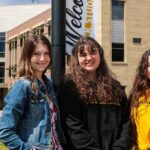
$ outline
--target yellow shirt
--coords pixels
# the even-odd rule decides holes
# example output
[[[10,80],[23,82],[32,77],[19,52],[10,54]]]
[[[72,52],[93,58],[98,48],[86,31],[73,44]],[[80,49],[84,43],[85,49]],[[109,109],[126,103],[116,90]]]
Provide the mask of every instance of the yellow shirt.
[[[137,142],[139,150],[146,150],[150,149],[150,96],[149,98],[148,96],[146,101],[144,96],[143,96],[139,98],[139,106],[132,109],[133,117],[133,118],[135,122],[137,133]]]

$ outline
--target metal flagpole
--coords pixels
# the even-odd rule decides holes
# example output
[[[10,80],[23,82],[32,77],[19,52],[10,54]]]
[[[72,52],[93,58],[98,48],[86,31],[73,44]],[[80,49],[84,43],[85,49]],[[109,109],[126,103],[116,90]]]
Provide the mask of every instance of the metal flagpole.
[[[66,14],[65,9],[66,11],[66,0],[52,0],[52,71],[51,73],[54,86],[56,93],[59,92],[60,85],[64,75],[65,71],[65,30]]]

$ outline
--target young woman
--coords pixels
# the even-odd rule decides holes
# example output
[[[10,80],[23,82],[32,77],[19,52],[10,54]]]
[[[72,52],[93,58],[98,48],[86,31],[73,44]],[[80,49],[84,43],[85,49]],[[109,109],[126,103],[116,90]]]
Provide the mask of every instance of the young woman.
[[[53,88],[51,80],[44,75],[45,72],[50,65],[52,61],[51,52],[51,46],[49,40],[45,36],[41,35],[33,35],[28,37],[25,43],[22,53],[19,65],[19,78],[13,85],[5,98],[6,105],[3,111],[2,117],[0,123],[0,140],[11,150],[62,150],[61,141],[65,141],[64,136],[60,124],[60,119],[58,107],[57,102]]]
[[[135,144],[136,150],[149,150],[150,148],[150,120],[149,122],[150,114],[150,50],[148,50],[144,52],[142,57],[140,61],[137,69],[135,78],[134,83],[132,89],[130,93],[131,107],[131,116],[133,125],[135,130],[134,134]]]
[[[71,150],[75,149],[78,150],[130,150],[131,146],[131,131],[129,117],[130,116],[127,98],[123,86],[111,76],[110,70],[109,70],[104,57],[104,52],[102,48],[93,38],[89,37],[81,37],[77,43],[74,47],[72,53],[72,58],[70,70],[68,74],[66,75],[66,79],[62,86],[60,95],[61,99],[61,105],[63,105],[63,109],[62,114],[65,110],[64,119],[64,129],[68,138],[68,145],[66,145],[66,149]]]

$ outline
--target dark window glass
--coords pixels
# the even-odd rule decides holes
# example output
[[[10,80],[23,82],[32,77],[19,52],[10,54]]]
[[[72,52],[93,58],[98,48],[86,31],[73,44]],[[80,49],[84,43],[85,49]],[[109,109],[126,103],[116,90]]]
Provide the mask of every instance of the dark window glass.
[[[51,26],[48,26],[48,34],[50,37],[51,33]]]
[[[112,1],[112,20],[123,20],[124,18],[124,2],[120,1]]]
[[[5,42],[1,42],[0,40],[0,52],[5,52]]]
[[[6,33],[2,32],[0,34],[0,57],[5,57],[5,34]]]
[[[124,61],[124,44],[122,43],[112,43],[112,61],[117,61],[121,62]]]
[[[140,38],[133,38],[133,43],[136,44],[141,44],[141,40],[143,39]]]
[[[40,30],[41,34],[44,34],[44,29],[43,28]]]
[[[0,78],[0,83],[4,83],[4,78]]]
[[[23,44],[23,38],[20,38],[20,45],[22,48]]]
[[[0,36],[5,36],[5,32],[0,32]]]
[[[16,50],[17,48],[17,39],[15,39],[14,46]]]
[[[3,102],[4,96],[4,91],[3,90],[5,89],[0,88],[0,99],[1,97],[0,102],[0,110],[4,109],[3,108],[4,100]]]
[[[5,63],[4,62],[0,62],[0,83],[4,83],[5,70]]]

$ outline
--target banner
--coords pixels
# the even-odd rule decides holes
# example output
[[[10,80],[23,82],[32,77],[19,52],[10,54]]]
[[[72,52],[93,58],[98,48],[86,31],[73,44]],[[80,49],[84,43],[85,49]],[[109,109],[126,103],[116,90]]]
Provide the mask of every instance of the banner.
[[[80,36],[90,36],[95,38],[98,22],[98,14],[99,0],[66,0],[66,52],[69,54],[71,54],[74,44],[76,43]]]

